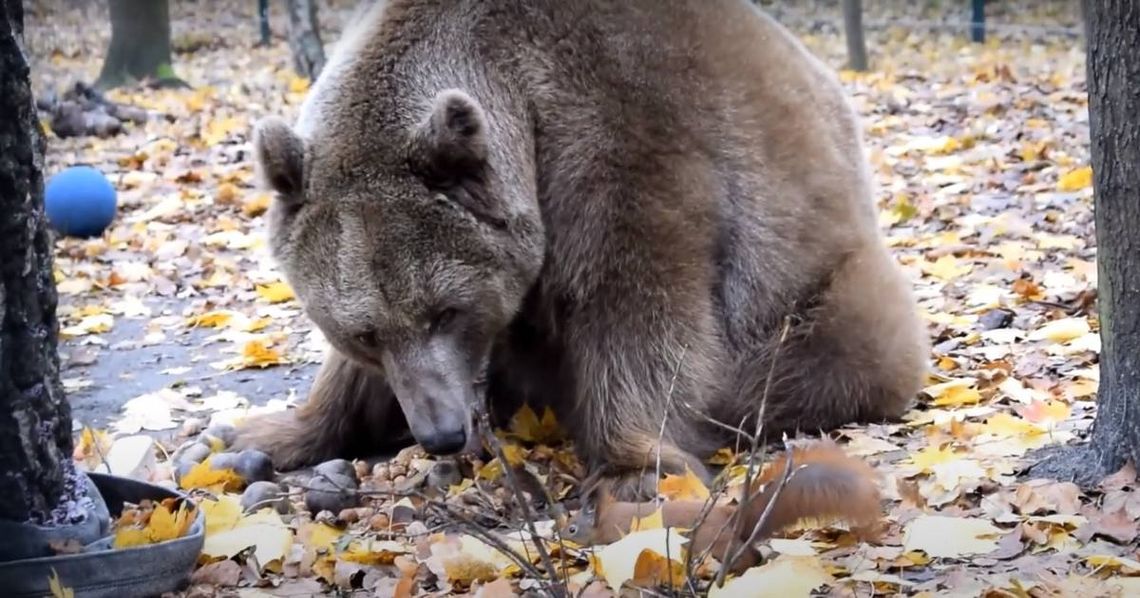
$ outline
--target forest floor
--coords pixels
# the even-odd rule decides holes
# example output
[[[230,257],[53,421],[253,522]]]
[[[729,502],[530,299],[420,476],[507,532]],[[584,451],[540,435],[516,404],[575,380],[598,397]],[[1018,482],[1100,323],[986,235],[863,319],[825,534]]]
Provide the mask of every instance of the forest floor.
[[[893,251],[912,278],[933,343],[930,383],[903,423],[849,427],[836,435],[851,454],[867,459],[882,476],[887,528],[880,538],[862,542],[840,527],[808,528],[770,546],[776,558],[749,572],[729,595],[799,595],[818,585],[833,595],[1130,595],[1140,590],[1139,510],[1134,469],[1126,468],[1094,489],[1021,476],[1036,449],[1082,439],[1092,419],[1098,380],[1095,249],[1083,47],[1077,15],[1057,2],[998,3],[991,18],[1025,27],[992,32],[986,44],[969,44],[964,31],[923,30],[915,21],[962,18],[960,7],[924,10],[908,3],[868,11],[868,31],[872,70],[861,75],[843,70],[845,50],[836,7],[821,1],[773,8],[819,56],[837,69],[863,119],[883,229]],[[56,264],[63,332],[62,369],[77,423],[115,436],[146,433],[174,447],[209,417],[239,417],[252,408],[278,409],[304,397],[324,347],[266,253],[263,212],[270,197],[254,186],[249,149],[250,124],[264,114],[294,115],[309,85],[292,73],[281,15],[275,14],[273,44],[258,48],[254,2],[174,2],[175,69],[192,90],[118,90],[111,97],[166,115],[111,138],[48,138],[47,175],[76,163],[94,163],[119,189],[120,215],[102,239],[57,241]],[[253,517],[217,508],[192,595],[301,595],[331,591],[405,595],[410,589],[501,596],[542,587],[527,568],[490,549],[482,528],[504,516],[518,529],[498,462],[460,464],[464,475],[435,496],[367,493],[359,508],[326,514],[304,512],[242,528]],[[38,93],[95,79],[108,38],[106,11],[61,0],[36,4],[28,16],[28,41]],[[502,441],[512,462],[520,458],[556,498],[571,495],[580,467],[549,421],[523,414]],[[406,450],[392,464],[359,465],[362,488],[389,489],[432,470],[433,461]],[[610,584],[646,571],[633,566],[647,529],[620,549],[597,553]],[[474,508],[477,521],[442,531],[435,524],[455,516],[429,506],[440,502]],[[340,1],[322,15],[328,46],[351,7]],[[588,562],[566,552],[580,587],[589,579]],[[254,555],[243,549],[253,527],[260,530]],[[678,494],[702,495],[702,489],[682,484]],[[594,582],[589,595],[606,595],[603,582]]]

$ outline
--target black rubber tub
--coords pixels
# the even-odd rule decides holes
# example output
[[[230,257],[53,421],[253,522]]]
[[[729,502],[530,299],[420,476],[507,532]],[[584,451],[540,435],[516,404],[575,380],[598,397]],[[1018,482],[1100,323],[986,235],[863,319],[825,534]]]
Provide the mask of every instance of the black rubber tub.
[[[62,585],[73,590],[76,598],[127,598],[153,596],[185,588],[204,543],[204,517],[199,509],[187,535],[176,539],[160,543],[123,549],[110,549],[108,540],[102,542],[103,550],[0,562],[0,597],[37,597],[52,596],[50,581],[56,575]],[[159,500],[170,498],[188,499],[185,494],[134,479],[89,472],[88,477],[99,491],[112,518],[119,516],[124,502],[137,503],[144,499]]]

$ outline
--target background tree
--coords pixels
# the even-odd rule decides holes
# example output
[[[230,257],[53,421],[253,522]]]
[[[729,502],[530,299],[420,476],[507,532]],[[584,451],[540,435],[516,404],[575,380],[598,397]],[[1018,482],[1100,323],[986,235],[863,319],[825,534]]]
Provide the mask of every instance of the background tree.
[[[42,166],[44,143],[29,83],[29,67],[23,47],[23,0],[0,0],[0,478],[4,487],[0,495],[0,519],[21,522],[28,521],[49,522],[56,518],[54,512],[75,484],[76,477],[71,457],[72,447],[70,407],[59,380],[57,300],[54,282],[52,245],[43,208]]]
[[[1056,452],[1035,466],[1032,474],[1092,484],[1130,461],[1140,468],[1140,296],[1136,290],[1140,282],[1140,3],[1135,0],[1084,0],[1082,4],[1086,27],[1087,47],[1087,70],[1098,270],[1098,305],[1102,346],[1099,363],[1100,382],[1097,400],[1098,410],[1088,443]]]
[[[96,84],[98,89],[108,89],[143,80],[160,87],[186,87],[185,83],[174,74],[171,58],[171,33],[169,13],[169,0],[109,0],[112,31],[111,39],[102,69]]]
[[[311,80],[315,80],[324,66],[326,59],[320,34],[317,6],[316,0],[286,0],[290,26],[289,31],[289,42],[294,62],[294,67],[298,74],[307,77]]]

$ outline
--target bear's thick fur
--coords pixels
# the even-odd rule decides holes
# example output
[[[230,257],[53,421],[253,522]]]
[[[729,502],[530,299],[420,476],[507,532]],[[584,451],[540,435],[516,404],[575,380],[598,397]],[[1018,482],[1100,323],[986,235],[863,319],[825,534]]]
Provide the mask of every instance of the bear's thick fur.
[[[929,348],[908,283],[886,249],[880,232],[858,123],[835,76],[788,32],[745,0],[392,0],[379,3],[341,42],[292,127],[273,116],[258,124],[254,146],[259,170],[277,195],[270,213],[271,248],[309,315],[334,347],[302,407],[240,426],[237,445],[265,449],[281,470],[337,456],[367,453],[414,437],[427,451],[442,454],[477,448],[470,407],[485,394],[492,407],[552,404],[593,474],[616,481],[634,481],[661,456],[662,470],[706,472],[700,459],[733,439],[720,422],[750,428],[762,403],[766,433],[822,430],[901,415],[922,383]]]

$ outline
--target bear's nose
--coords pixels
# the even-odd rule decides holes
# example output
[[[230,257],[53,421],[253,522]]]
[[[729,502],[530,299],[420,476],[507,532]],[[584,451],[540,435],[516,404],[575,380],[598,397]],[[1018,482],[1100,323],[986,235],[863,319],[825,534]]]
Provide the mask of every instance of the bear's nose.
[[[459,430],[443,431],[422,439],[420,443],[423,449],[430,454],[442,456],[455,454],[462,450],[466,444],[466,431],[461,427]]]

